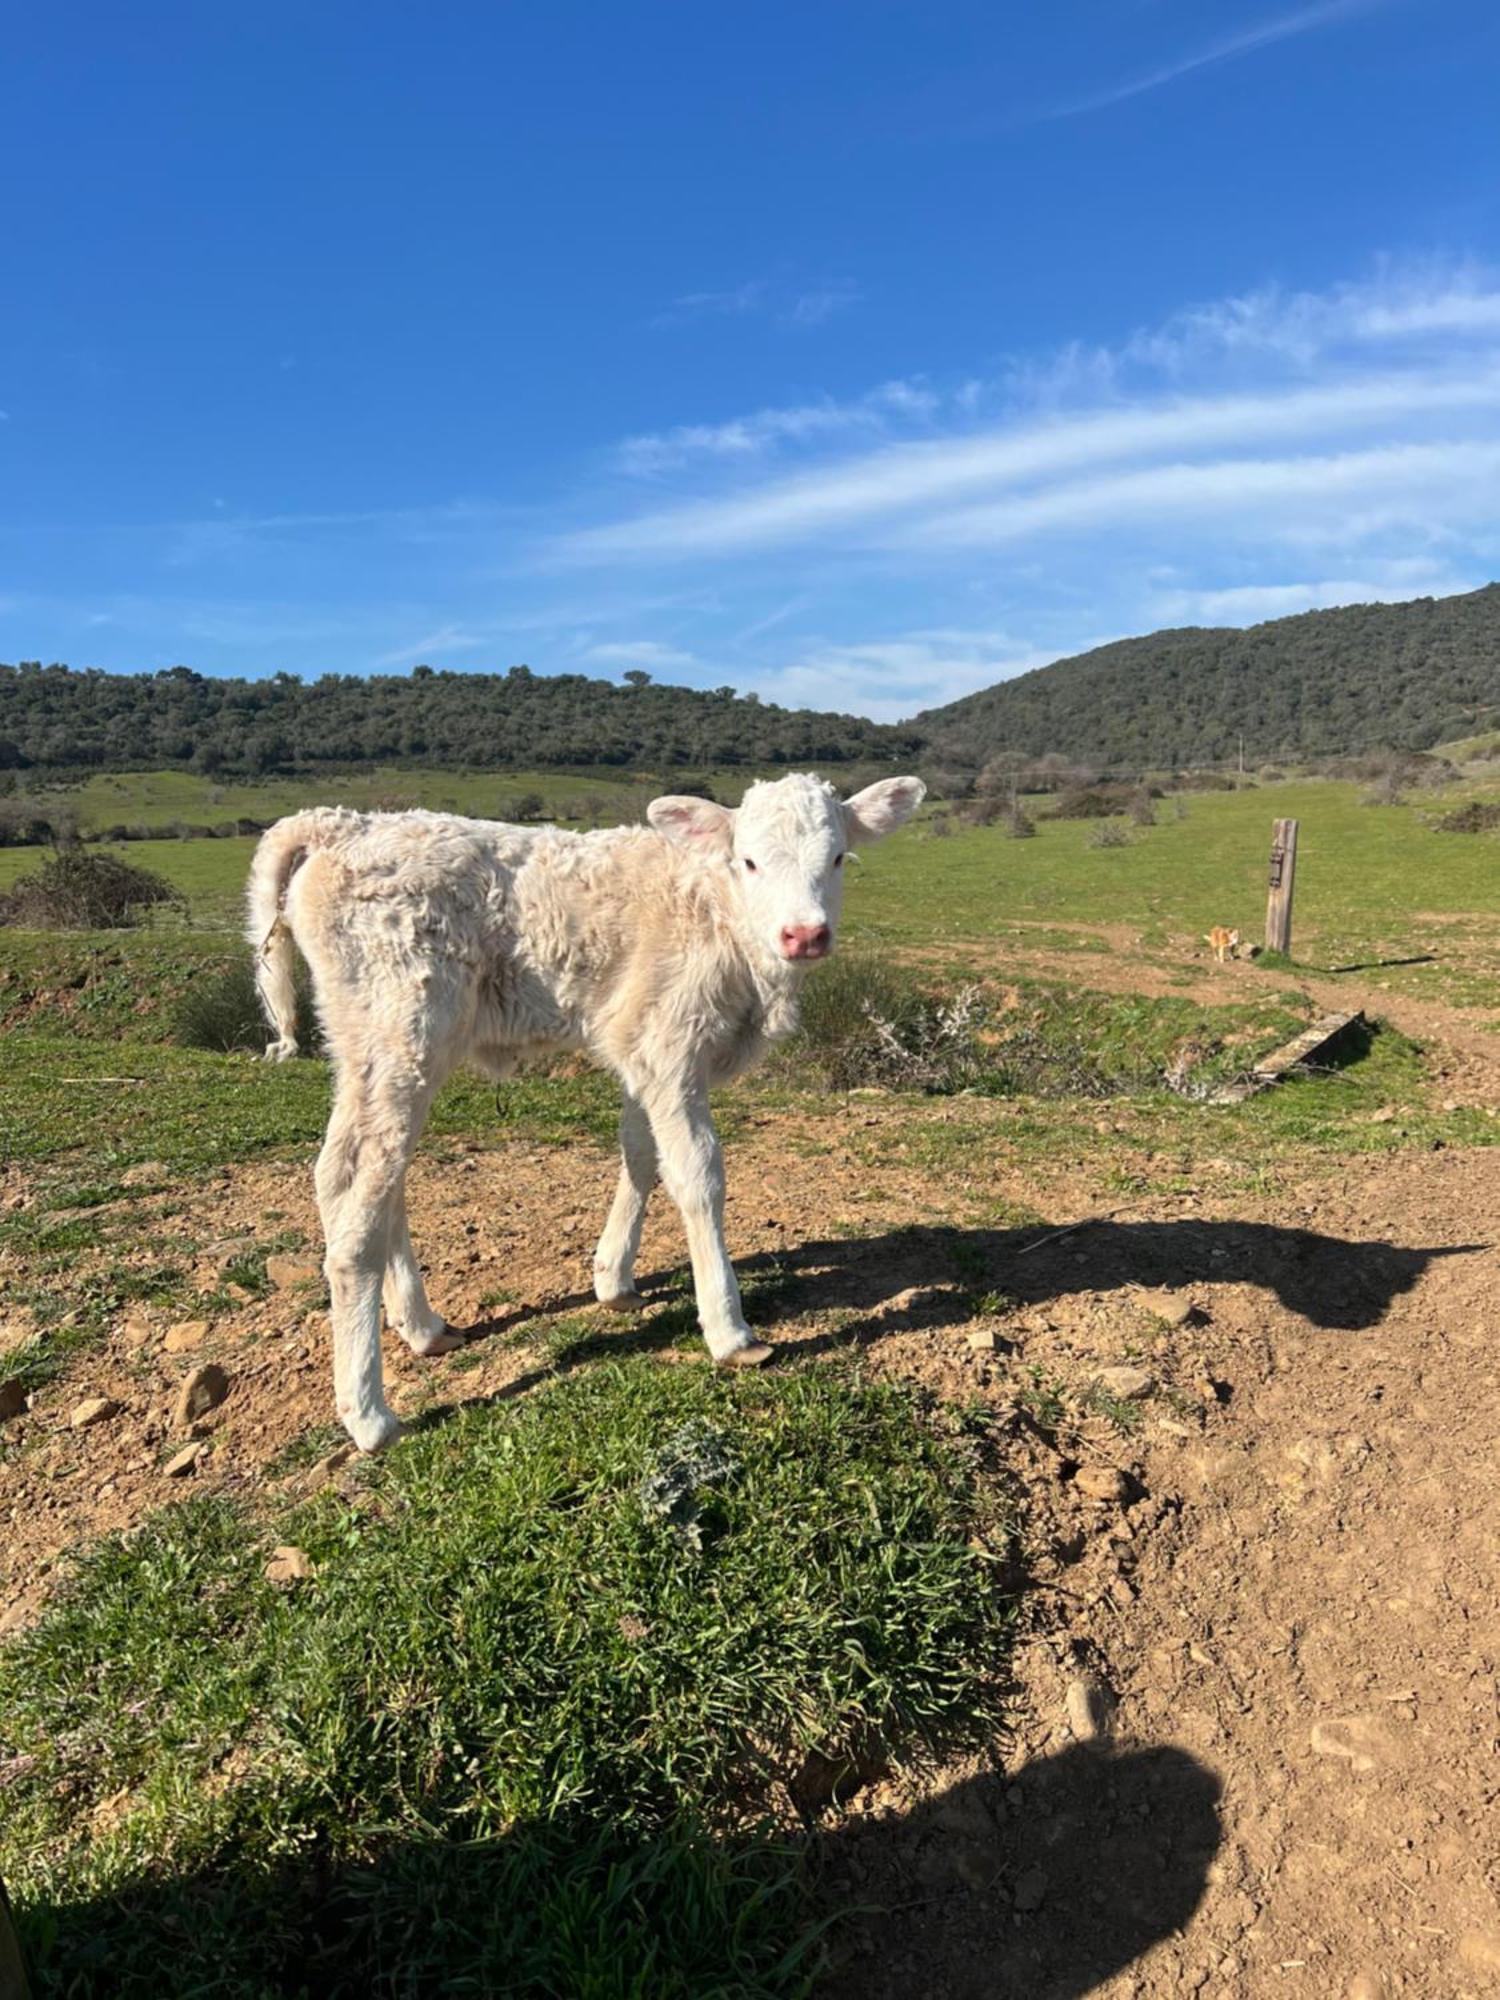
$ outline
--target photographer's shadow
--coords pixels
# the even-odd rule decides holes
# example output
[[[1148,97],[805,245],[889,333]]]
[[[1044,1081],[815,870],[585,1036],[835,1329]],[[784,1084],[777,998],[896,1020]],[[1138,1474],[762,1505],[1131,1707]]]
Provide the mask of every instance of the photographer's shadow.
[[[896,1820],[850,1820],[824,1837],[823,1894],[830,1907],[850,1910],[832,1932],[833,1969],[818,1991],[834,2000],[887,2000],[920,1993],[950,2000],[1079,2000],[1188,1924],[1203,1896],[1220,1839],[1218,1777],[1184,1750],[1170,1745],[1119,1751],[1075,1745],[1011,1774],[976,1777]]]

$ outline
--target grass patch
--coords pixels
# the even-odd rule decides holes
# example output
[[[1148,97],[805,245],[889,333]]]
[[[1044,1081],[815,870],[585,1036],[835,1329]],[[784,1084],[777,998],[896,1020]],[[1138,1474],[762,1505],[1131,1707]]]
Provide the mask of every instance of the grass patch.
[[[247,1058],[143,1043],[107,1043],[16,1033],[7,1038],[6,1063],[0,1070],[0,1162],[42,1163],[82,1154],[93,1172],[118,1172],[141,1161],[157,1161],[173,1171],[193,1171],[270,1153],[306,1152],[320,1144],[329,1110],[329,1072],[323,1063],[311,1060],[269,1065]],[[573,1077],[522,1076],[497,1087],[469,1074],[458,1076],[439,1094],[426,1128],[430,1139],[521,1139],[540,1144],[572,1143],[581,1138],[613,1145],[618,1114],[618,1094],[611,1080],[592,1070]]]
[[[909,1393],[827,1367],[753,1384],[636,1361],[566,1378],[517,1411],[471,1408],[368,1469],[353,1503],[330,1495],[260,1528],[226,1502],[188,1502],[91,1551],[36,1628],[0,1651],[0,1768],[6,1787],[0,1861],[49,1993],[159,1993],[162,1941],[141,1915],[191,1908],[192,1926],[174,1942],[173,1990],[222,1994],[540,1990],[600,1994],[796,1993],[805,1979],[784,1865],[743,1832],[809,1749],[835,1756],[872,1736],[903,1750],[993,1728],[1012,1612],[976,1543],[1005,1541],[1010,1527],[974,1437]],[[639,1489],[674,1434],[690,1421],[717,1431],[738,1472],[700,1497],[701,1554],[644,1511]],[[293,1539],[315,1559],[317,1575],[287,1595],[262,1579],[268,1542]],[[474,1877],[506,1891],[476,1909]]]

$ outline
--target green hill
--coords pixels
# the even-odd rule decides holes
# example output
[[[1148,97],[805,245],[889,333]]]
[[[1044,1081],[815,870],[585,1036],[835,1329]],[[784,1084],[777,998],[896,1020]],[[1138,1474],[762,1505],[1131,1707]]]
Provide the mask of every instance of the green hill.
[[[1049,665],[912,719],[940,755],[967,765],[1003,751],[1038,757],[1052,752],[1111,767],[1160,767],[1228,763],[1238,758],[1242,734],[1246,764],[1375,748],[1416,749],[1470,734],[1500,714],[1500,584],[1466,595],[1308,612],[1246,628],[1185,628],[1119,641]]]
[[[921,741],[917,733],[846,715],[784,709],[724,688],[711,692],[654,684],[642,673],[622,685],[574,674],[542,675],[520,665],[503,674],[440,672],[419,665],[410,676],[232,679],[206,676],[180,666],[157,674],[121,675],[25,662],[0,668],[0,772],[31,768],[44,773],[190,768],[200,773],[248,776],[376,764],[491,770],[597,767],[634,769],[889,761]]]
[[[1417,749],[1491,727],[1500,719],[1500,584],[1464,595],[1312,612],[1248,628],[1184,628],[1116,642],[1005,682],[891,728],[855,716],[779,708],[725,687],[711,692],[655,684],[638,674],[622,685],[574,674],[437,672],[418,666],[410,676],[220,679],[179,667],[151,675],[117,675],[29,663],[0,667],[0,790],[9,771],[48,774],[185,769],[231,779],[385,764],[473,770],[650,770],[922,761],[971,768],[1004,751],[1131,769],[1233,763],[1243,746],[1248,765],[1376,748]]]

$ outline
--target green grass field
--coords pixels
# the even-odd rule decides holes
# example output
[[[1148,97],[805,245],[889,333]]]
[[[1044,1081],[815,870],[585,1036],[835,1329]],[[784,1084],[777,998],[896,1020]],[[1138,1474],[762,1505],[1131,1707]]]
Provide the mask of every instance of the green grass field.
[[[986,1421],[845,1367],[795,1366],[733,1386],[644,1352],[565,1373],[538,1394],[438,1416],[342,1490],[296,1499],[277,1465],[237,1497],[179,1503],[88,1549],[38,1625],[0,1647],[0,1858],[46,1995],[158,1994],[163,1937],[177,1954],[173,1990],[232,1996],[517,1991],[598,1996],[789,1996],[810,1991],[821,1949],[801,1861],[762,1820],[774,1791],[814,1748],[835,1759],[876,1736],[899,1759],[995,1730],[1015,1599],[1004,1554],[1027,1529]],[[1210,1104],[1167,1083],[1229,1081],[1317,1011],[1308,970],[1360,964],[1358,993],[1448,1007],[1471,1028],[1494,1023],[1500,968],[1500,844],[1434,831],[1426,805],[1366,807],[1353,787],[1322,782],[1171,800],[1121,848],[1091,846],[1089,823],[1041,823],[1036,839],[918,829],[871,852],[850,883],[844,955],[815,977],[806,1036],[719,1100],[725,1144],[770,1125],[788,1150],[907,1176],[981,1225],[1033,1227],[1081,1161],[1107,1202],[1214,1187],[1272,1193],[1378,1152],[1496,1143],[1500,1120],[1449,1100],[1420,1037],[1379,1022],[1325,1070],[1240,1104]],[[128,1309],[213,1313],[172,1214],[196,1212],[226,1163],[270,1157],[304,1173],[327,1117],[327,1067],[179,1045],[184,1000],[242,988],[246,955],[233,927],[252,842],[161,840],[122,849],[184,890],[191,920],[99,935],[0,931],[0,1166],[22,1198],[0,1215],[7,1304],[33,1331],[0,1354],[0,1377],[63,1409],[78,1367]],[[438,1161],[475,1145],[612,1149],[616,1103],[609,1079],[586,1073],[448,1086],[422,1143]],[[1272,818],[1302,821],[1293,965],[1213,969],[1199,940],[1214,922],[1257,936]],[[696,1492],[702,1553],[643,1511],[642,1484],[670,1440],[709,1428],[730,1470]],[[599,1344],[593,1320],[574,1311],[522,1329],[552,1370]],[[314,1574],[289,1592],[262,1574],[273,1544],[306,1550]],[[693,1342],[688,1306],[662,1304],[643,1348]],[[986,1188],[985,1161],[1024,1167],[1035,1207]],[[254,1295],[277,1239],[270,1223],[232,1273]],[[751,1314],[776,1306],[774,1270],[750,1285]],[[161,780],[164,816],[195,813],[175,779]],[[0,887],[40,857],[0,851]],[[265,787],[219,804],[267,817]],[[865,999],[893,1029],[872,1037]]]
[[[596,813],[605,822],[638,816],[645,801],[672,788],[672,776],[604,768],[578,773],[551,771],[430,771],[400,767],[379,767],[369,770],[250,781],[220,780],[183,771],[99,774],[77,785],[36,792],[37,805],[69,808],[87,833],[117,825],[168,828],[177,822],[210,826],[242,817],[266,821],[318,804],[337,804],[364,810],[422,807],[484,817],[503,817],[515,798],[539,793],[551,818],[574,819]],[[709,782],[718,796],[735,799],[748,777],[744,770],[711,769],[677,774]]]
[[[1500,969],[1500,833],[1460,835],[1436,831],[1433,821],[1455,801],[1371,807],[1352,784],[1323,782],[1194,795],[1158,802],[1155,826],[1133,829],[1127,846],[1105,849],[1090,844],[1095,823],[1039,820],[1036,839],[1012,840],[998,828],[965,829],[936,840],[927,817],[912,836],[869,851],[850,883],[845,932],[848,943],[931,956],[984,977],[1040,951],[1082,953],[1116,950],[1127,932],[1130,952],[1187,982],[1201,975],[1200,936],[1215,924],[1238,927],[1248,943],[1261,935],[1271,826],[1276,817],[1296,817],[1301,825],[1294,930],[1294,957],[1311,971],[1374,967],[1389,990],[1477,1005],[1489,1004]],[[253,839],[131,841],[110,851],[162,875],[187,897],[193,926],[222,932],[238,928]],[[0,892],[40,864],[36,850],[0,849]],[[0,934],[0,971],[27,947]],[[633,786],[633,812],[655,791]]]

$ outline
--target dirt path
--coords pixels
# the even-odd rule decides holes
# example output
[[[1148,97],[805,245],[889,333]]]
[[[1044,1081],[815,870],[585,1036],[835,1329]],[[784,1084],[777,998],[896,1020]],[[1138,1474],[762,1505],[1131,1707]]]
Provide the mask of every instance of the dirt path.
[[[1015,1736],[1001,1773],[972,1764],[870,1781],[822,1823],[828,1896],[890,1911],[839,1931],[834,1994],[877,2000],[913,1995],[1179,2000],[1188,1994],[1462,2000],[1500,1991],[1500,1500],[1494,1476],[1500,1437],[1500,1162],[1489,1152],[1398,1153],[1275,1198],[1168,1196],[1033,1249],[1037,1232],[977,1225],[974,1195],[898,1164],[899,1105],[855,1111],[866,1150],[797,1151],[791,1122],[765,1120],[731,1151],[730,1240],[792,1355],[859,1347],[872,1367],[990,1403],[1029,1523],[1028,1628],[1019,1659]],[[24,1449],[0,1461],[0,1621],[29,1616],[62,1549],[188,1490],[294,1488],[342,1474],[291,1449],[330,1413],[324,1321],[294,1254],[277,1290],[170,1338],[164,1315],[135,1314],[18,1421]],[[439,1304],[472,1329],[472,1345],[440,1363],[393,1362],[396,1403],[407,1411],[524,1392],[556,1366],[577,1366],[646,1338],[587,1321],[587,1265],[614,1171],[604,1154],[510,1147],[413,1170],[412,1226]],[[263,1168],[226,1171],[212,1201],[221,1262],[268,1227],[315,1231],[307,1176]],[[1030,1372],[1080,1398],[1100,1367],[1131,1360],[1157,1378],[1134,1430],[1096,1413],[1050,1438],[1026,1398]],[[985,1194],[1042,1204],[1058,1224],[1110,1205],[1083,1172],[1038,1186],[1009,1161],[990,1107],[956,1107],[975,1122],[976,1176]],[[196,1426],[206,1452],[185,1476],[168,1477],[173,1397],[184,1372],[209,1357],[230,1369],[229,1399]],[[681,1262],[677,1229],[654,1203],[645,1266],[661,1274]],[[1067,1693],[1087,1673],[1113,1722],[1093,1743]],[[69,1413],[86,1394],[109,1395],[120,1411],[91,1429],[73,1429]],[[550,1348],[517,1332],[541,1313],[574,1329]],[[1081,1490],[1113,1467],[1126,1475],[1123,1503]],[[871,1168],[867,1143],[889,1127],[890,1157]]]

